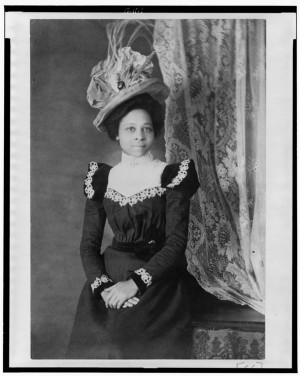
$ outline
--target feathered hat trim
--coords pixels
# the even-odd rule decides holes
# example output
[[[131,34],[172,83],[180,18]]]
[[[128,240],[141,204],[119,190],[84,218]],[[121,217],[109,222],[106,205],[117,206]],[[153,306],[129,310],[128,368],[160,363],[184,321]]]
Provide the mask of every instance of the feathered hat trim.
[[[92,69],[91,76],[91,81],[87,91],[87,100],[91,106],[100,110],[96,118],[93,123],[98,130],[107,130],[101,125],[107,116],[120,104],[137,95],[147,93],[154,99],[162,104],[169,95],[169,88],[160,80],[156,78],[151,78],[153,68],[153,64],[151,60],[155,53],[154,50],[149,56],[145,56],[131,49],[130,44],[135,40],[142,28],[148,31],[152,25],[146,21],[130,20],[121,20],[107,26],[107,34],[109,42],[107,59],[101,61]],[[126,47],[122,47],[122,43],[126,26],[130,22],[137,22],[138,24],[128,42]]]

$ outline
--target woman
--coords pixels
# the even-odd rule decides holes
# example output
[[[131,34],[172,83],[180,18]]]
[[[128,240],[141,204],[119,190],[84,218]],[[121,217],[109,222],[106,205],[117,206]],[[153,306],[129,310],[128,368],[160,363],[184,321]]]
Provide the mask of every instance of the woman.
[[[75,321],[67,353],[67,358],[128,359],[189,359],[191,342],[189,301],[180,273],[183,264],[187,239],[190,198],[198,188],[199,184],[192,159],[170,165],[153,158],[151,150],[155,137],[164,125],[164,102],[170,91],[160,80],[150,78],[152,69],[151,56],[146,58],[127,47],[118,51],[118,59],[114,63],[112,58],[100,63],[94,68],[88,98],[92,105],[99,105],[100,111],[94,123],[98,129],[106,130],[111,138],[118,141],[122,152],[121,162],[114,167],[99,163],[91,162],[85,183],[86,207],[80,251],[87,280],[79,300]],[[112,243],[101,255],[101,242],[106,218],[115,234]],[[114,69],[117,64],[119,71]]]

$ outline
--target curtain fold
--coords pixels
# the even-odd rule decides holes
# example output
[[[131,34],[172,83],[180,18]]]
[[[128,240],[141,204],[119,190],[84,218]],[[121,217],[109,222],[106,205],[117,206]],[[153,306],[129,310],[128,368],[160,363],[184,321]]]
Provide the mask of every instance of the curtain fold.
[[[189,228],[189,238],[186,254],[189,271],[203,288],[219,298],[247,305],[262,313],[264,312],[264,262],[265,240],[265,110],[265,20],[156,20],[154,32],[154,44],[165,83],[170,87],[171,94],[167,101],[166,120],[166,158],[169,163],[177,162],[187,158],[194,158],[200,181],[200,187],[192,201]]]

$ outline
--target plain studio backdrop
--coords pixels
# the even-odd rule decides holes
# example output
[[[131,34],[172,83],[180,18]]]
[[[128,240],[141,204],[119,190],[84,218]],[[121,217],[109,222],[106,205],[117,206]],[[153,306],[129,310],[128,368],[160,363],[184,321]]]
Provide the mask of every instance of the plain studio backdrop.
[[[109,140],[108,136],[96,130],[92,123],[99,110],[91,108],[86,99],[86,91],[89,86],[91,69],[107,55],[106,21],[100,20],[32,20],[30,32],[31,58],[31,334],[31,358],[36,359],[64,358],[74,319],[78,299],[85,280],[79,253],[85,202],[83,191],[84,181],[90,160],[114,165],[120,161],[121,152],[116,142]],[[165,152],[163,133],[156,142],[153,155],[163,160]],[[143,38],[138,38],[132,48],[144,54],[150,54],[150,47]],[[161,77],[156,57],[153,58],[154,66],[153,77]],[[110,242],[111,234],[107,228],[103,241],[104,245]],[[133,30],[129,26],[128,34]]]

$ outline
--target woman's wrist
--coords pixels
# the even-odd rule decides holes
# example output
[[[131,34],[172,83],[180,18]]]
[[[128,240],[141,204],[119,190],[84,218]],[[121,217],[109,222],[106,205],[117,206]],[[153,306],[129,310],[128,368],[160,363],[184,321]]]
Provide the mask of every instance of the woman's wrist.
[[[137,293],[139,291],[139,287],[138,286],[132,278],[131,278],[127,281],[130,283],[130,287],[132,288],[135,293]]]
[[[110,278],[106,275],[103,274],[101,277],[96,277],[96,278],[92,284],[90,285],[94,298],[98,301],[102,299],[100,298],[104,299],[103,298],[102,292],[107,288],[115,284],[115,282]]]

